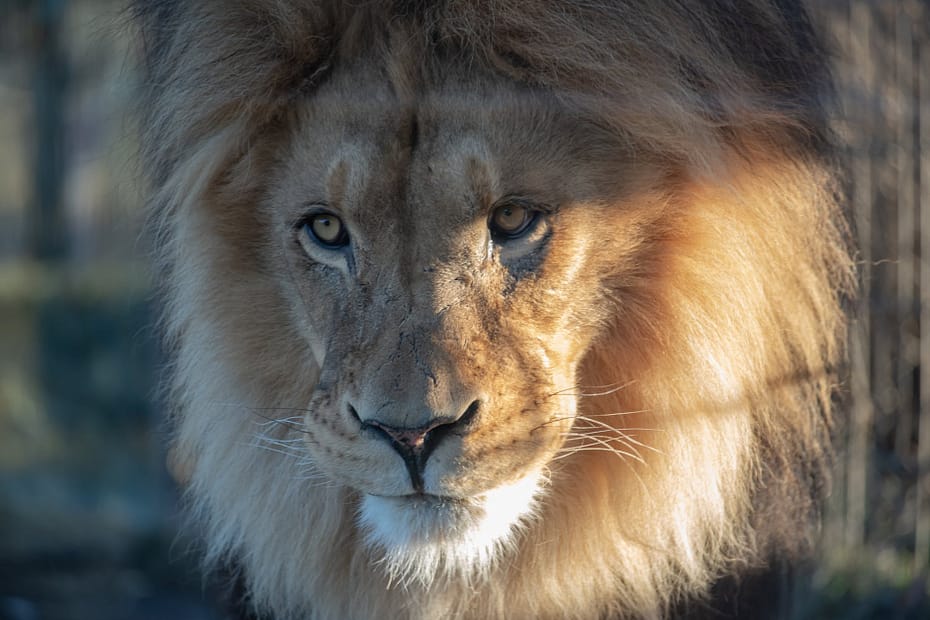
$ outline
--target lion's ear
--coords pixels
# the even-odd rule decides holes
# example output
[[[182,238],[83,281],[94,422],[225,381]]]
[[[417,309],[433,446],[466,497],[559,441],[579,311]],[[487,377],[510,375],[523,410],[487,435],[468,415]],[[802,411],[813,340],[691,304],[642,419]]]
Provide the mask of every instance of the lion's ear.
[[[166,466],[169,474],[178,486],[183,487],[187,487],[192,477],[195,465],[193,456],[190,453],[182,451],[177,445],[169,447],[166,457]]]

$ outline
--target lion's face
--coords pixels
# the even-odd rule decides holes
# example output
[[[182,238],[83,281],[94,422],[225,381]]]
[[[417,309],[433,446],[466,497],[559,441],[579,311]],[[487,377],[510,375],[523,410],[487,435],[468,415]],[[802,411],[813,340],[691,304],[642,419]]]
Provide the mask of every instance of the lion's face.
[[[289,316],[321,370],[318,377],[293,378],[313,383],[303,403],[306,446],[325,476],[360,493],[362,522],[372,541],[398,557],[436,545],[471,562],[486,555],[533,506],[532,499],[551,462],[565,442],[575,414],[576,373],[583,356],[616,309],[616,293],[635,254],[634,231],[646,215],[643,209],[616,208],[633,187],[633,173],[623,176],[623,148],[594,126],[561,110],[553,98],[480,79],[460,82],[456,90],[433,92],[415,102],[401,102],[369,76],[349,75],[332,81],[305,109],[264,207],[273,223],[270,242],[279,249],[281,285],[291,303]],[[357,93],[358,83],[370,84],[367,93]]]
[[[249,599],[260,615],[301,618],[660,617],[676,602],[700,595],[724,572],[745,568],[770,551],[799,549],[828,472],[831,398],[843,360],[843,296],[852,290],[853,275],[820,98],[830,80],[814,33],[799,3],[778,0],[680,2],[339,2],[327,0],[136,1],[146,52],[145,161],[153,176],[150,202],[171,367],[172,462],[204,530],[209,566],[228,560],[240,566]]]

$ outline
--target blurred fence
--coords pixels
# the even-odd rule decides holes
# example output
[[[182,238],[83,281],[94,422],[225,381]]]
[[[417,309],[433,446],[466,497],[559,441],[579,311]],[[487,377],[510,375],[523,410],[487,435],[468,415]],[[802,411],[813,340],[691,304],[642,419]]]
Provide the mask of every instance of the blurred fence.
[[[841,458],[832,514],[827,524],[827,539],[833,548],[864,549],[869,553],[891,549],[911,560],[913,577],[925,580],[930,556],[930,3],[925,0],[840,0],[816,2],[815,7],[837,49],[836,73],[841,105],[837,128],[846,146],[849,202],[858,245],[862,282],[861,296],[850,331],[851,364],[849,413],[842,437]]]

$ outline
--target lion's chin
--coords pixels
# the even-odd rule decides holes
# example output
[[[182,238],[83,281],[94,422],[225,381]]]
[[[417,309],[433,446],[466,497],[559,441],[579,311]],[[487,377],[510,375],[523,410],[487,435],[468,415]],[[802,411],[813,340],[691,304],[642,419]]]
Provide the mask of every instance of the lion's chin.
[[[462,499],[425,495],[413,495],[389,497],[364,494],[362,499],[358,518],[368,547],[391,581],[407,585],[418,582],[426,586],[439,578],[450,576],[469,579],[478,578],[487,573],[497,559],[515,545],[518,532],[535,514],[541,479],[540,473],[533,473],[515,482],[501,486],[480,495]]]

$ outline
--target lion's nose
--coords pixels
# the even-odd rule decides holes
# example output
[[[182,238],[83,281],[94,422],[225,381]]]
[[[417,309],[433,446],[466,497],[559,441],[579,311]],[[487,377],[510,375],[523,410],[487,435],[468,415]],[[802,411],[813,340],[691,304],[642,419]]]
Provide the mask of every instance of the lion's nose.
[[[475,416],[479,407],[479,401],[475,400],[456,417],[436,417],[425,425],[415,428],[401,428],[373,418],[363,419],[351,404],[349,410],[359,421],[363,429],[369,429],[387,441],[404,460],[414,489],[418,493],[423,491],[422,474],[429,456],[447,434],[464,428]]]
[[[454,425],[456,422],[450,422],[438,421],[426,427],[414,429],[396,428],[382,423],[376,420],[365,423],[368,426],[373,427],[388,435],[389,441],[400,451],[411,451],[415,454],[424,451],[427,444],[427,439],[429,436],[431,444],[435,442],[435,436],[432,432],[439,428]]]

